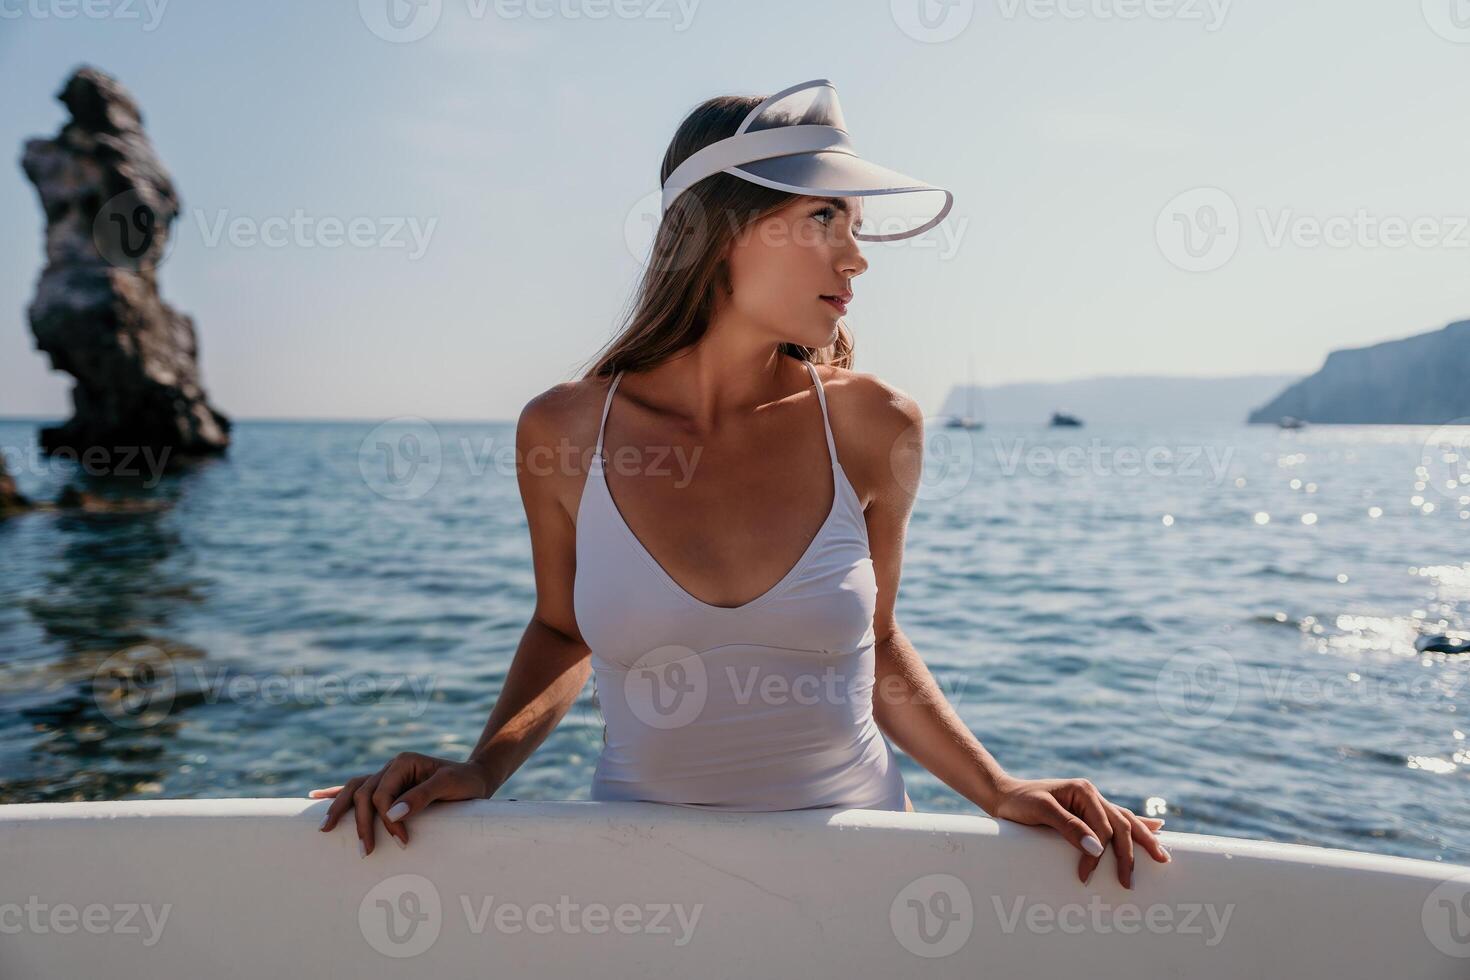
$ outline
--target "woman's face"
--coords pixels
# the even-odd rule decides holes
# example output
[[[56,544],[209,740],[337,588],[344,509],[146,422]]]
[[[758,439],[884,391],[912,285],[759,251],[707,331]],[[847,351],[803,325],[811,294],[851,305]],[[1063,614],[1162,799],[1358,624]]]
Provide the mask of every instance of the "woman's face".
[[[853,234],[862,228],[862,197],[828,198],[806,196],[746,226],[731,245],[729,263],[733,293],[728,302],[743,318],[765,326],[775,340],[811,347],[829,346],[837,337],[837,325],[845,313],[843,301],[851,302],[851,279],[863,272],[868,265]],[[823,297],[835,297],[836,304]]]

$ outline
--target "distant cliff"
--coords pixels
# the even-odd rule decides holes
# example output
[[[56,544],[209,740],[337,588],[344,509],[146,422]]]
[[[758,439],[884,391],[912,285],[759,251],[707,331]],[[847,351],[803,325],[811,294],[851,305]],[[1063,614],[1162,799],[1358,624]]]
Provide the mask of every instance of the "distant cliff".
[[[1331,352],[1320,370],[1285,389],[1275,399],[1249,414],[1248,422],[1276,423],[1285,415],[1316,423],[1367,424],[1438,424],[1470,417],[1470,321],[1461,321],[1434,332],[1365,347]]]
[[[1238,424],[1248,410],[1301,375],[1274,375],[1223,377],[1115,376],[1056,382],[1026,382],[973,388],[969,412],[988,424],[1018,424],[1045,425],[1055,410],[1077,415],[1088,425],[1152,425],[1164,420],[1172,424]],[[950,390],[940,412],[951,415],[967,415],[964,385]]]

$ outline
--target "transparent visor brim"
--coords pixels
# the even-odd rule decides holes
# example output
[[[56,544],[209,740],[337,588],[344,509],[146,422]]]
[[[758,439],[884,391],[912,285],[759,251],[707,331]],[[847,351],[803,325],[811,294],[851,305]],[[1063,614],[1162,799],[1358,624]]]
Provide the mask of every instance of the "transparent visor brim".
[[[892,241],[921,234],[939,223],[949,212],[953,199],[950,192],[844,152],[819,151],[777,157],[741,164],[733,168],[745,179],[777,190],[819,197],[860,197],[862,221],[853,235],[863,241]]]
[[[825,84],[812,84],[773,99],[742,125],[741,131],[755,131],[797,125],[822,125],[848,131],[833,87]]]

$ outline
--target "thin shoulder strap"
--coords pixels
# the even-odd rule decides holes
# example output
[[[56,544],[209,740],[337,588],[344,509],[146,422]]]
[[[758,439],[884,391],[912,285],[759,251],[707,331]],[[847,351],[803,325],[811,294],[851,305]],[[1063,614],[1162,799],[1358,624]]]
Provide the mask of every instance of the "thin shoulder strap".
[[[605,422],[611,405],[613,394],[622,375],[622,371],[616,372],[608,390],[602,412],[597,435],[594,457],[598,462],[602,462],[602,450]]]
[[[804,361],[810,374],[813,378],[822,412],[825,435],[829,453],[830,460],[833,466],[837,466],[837,455],[829,421],[828,410],[823,387],[814,364],[808,361]]]

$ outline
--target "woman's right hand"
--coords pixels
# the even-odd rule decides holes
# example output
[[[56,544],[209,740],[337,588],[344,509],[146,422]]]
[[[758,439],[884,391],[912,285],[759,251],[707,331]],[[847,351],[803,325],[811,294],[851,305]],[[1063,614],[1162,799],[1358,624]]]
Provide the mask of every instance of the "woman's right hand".
[[[319,830],[330,832],[345,812],[352,809],[355,818],[360,855],[364,857],[374,849],[374,820],[381,817],[384,826],[401,847],[406,847],[408,840],[405,820],[437,801],[453,801],[488,798],[495,789],[486,770],[476,764],[437,758],[407,751],[398,755],[376,773],[352,778],[342,785],[312,790],[308,795],[311,799],[335,798]]]

